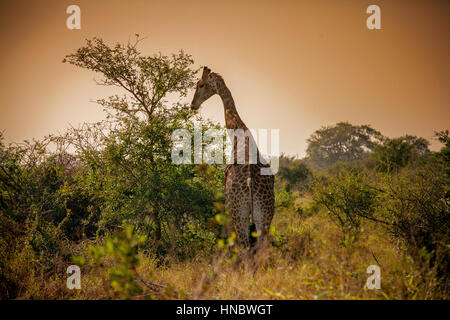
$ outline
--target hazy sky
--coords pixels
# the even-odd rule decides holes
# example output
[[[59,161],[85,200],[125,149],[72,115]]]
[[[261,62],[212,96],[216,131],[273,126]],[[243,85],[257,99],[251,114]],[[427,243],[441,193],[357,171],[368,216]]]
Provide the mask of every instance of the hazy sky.
[[[0,130],[4,130],[8,141],[18,141],[64,130],[70,124],[98,121],[104,117],[102,108],[89,101],[111,94],[111,90],[95,85],[94,80],[98,75],[61,62],[64,56],[82,46],[87,38],[102,37],[107,43],[126,42],[137,33],[147,38],[139,47],[144,55],[160,52],[170,54],[182,49],[194,56],[196,67],[206,65],[223,76],[233,95],[240,115],[249,128],[280,128],[280,150],[291,155],[304,155],[307,136],[322,126],[346,120],[354,124],[369,124],[391,138],[408,133],[431,139],[435,130],[450,129],[450,43],[450,1],[376,0],[324,0],[232,1],[228,0],[128,1],[0,0]],[[223,108],[219,97],[214,97],[203,105],[202,114],[223,123]],[[81,7],[81,30],[67,30],[66,25],[66,7],[75,3]],[[375,3],[381,7],[381,30],[368,30],[366,26],[366,7]],[[434,141],[434,148],[440,145]]]

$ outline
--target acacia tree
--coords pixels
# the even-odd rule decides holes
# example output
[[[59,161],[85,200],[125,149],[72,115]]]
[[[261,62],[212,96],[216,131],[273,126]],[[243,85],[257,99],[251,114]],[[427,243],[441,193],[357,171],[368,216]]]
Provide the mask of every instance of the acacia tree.
[[[100,39],[87,40],[87,44],[68,56],[62,61],[101,74],[101,79],[96,81],[100,85],[117,87],[123,90],[123,95],[115,95],[97,101],[107,111],[107,119],[100,124],[85,126],[81,132],[74,128],[65,138],[78,147],[79,154],[89,165],[82,182],[88,187],[98,188],[92,194],[102,194],[103,200],[100,230],[110,230],[119,226],[123,219],[128,219],[142,231],[149,233],[154,232],[154,238],[160,241],[164,227],[173,222],[179,226],[181,221],[213,211],[208,207],[212,204],[212,191],[208,189],[209,183],[202,184],[199,179],[193,179],[193,166],[177,166],[171,162],[171,135],[174,129],[191,127],[190,118],[193,114],[188,105],[178,102],[169,104],[167,98],[169,94],[176,102],[187,95],[187,91],[194,86],[194,76],[197,71],[192,68],[193,59],[182,51],[169,57],[159,54],[151,56],[142,56],[136,47],[140,41],[138,35],[136,41],[125,45],[117,44],[113,47],[108,46]],[[102,181],[100,186],[98,180]]]
[[[426,139],[419,137],[408,135],[406,135],[401,137],[392,139],[387,139],[381,144],[376,146],[371,157],[376,160],[376,166],[378,170],[385,172],[390,172],[398,169],[404,167],[415,160],[425,155],[430,154],[429,143]]]
[[[349,161],[360,160],[371,151],[384,139],[381,133],[367,125],[355,126],[347,122],[341,122],[333,126],[325,126],[314,132],[308,139],[307,156],[311,163],[319,167],[324,167],[332,164],[338,161]]]

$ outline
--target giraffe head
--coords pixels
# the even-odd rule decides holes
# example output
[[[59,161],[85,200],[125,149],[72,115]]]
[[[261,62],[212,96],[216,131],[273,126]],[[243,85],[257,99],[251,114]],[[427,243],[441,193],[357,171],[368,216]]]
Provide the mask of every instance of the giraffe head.
[[[196,90],[190,107],[194,110],[198,110],[202,104],[204,102],[212,96],[218,93],[214,75],[209,68],[205,66],[203,69],[202,77],[197,83]]]

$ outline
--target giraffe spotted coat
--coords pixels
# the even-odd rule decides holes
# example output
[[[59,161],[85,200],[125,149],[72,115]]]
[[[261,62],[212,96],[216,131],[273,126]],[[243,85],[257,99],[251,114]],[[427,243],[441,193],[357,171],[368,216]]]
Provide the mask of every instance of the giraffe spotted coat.
[[[263,164],[258,149],[257,152],[257,163],[253,164],[249,162],[249,142],[252,137],[246,137],[244,146],[245,150],[245,161],[242,165],[237,162],[238,146],[236,136],[233,141],[234,149],[234,159],[233,163],[226,166],[225,173],[225,188],[226,208],[230,213],[233,226],[240,244],[246,248],[250,248],[250,234],[249,230],[251,221],[253,223],[258,234],[257,243],[258,247],[264,244],[267,240],[270,227],[274,212],[274,175],[261,175],[261,169],[269,167],[269,164]],[[216,73],[212,73],[209,68],[204,67],[202,76],[198,83],[191,106],[194,109],[198,109],[204,101],[217,94],[221,97],[224,107],[225,120],[227,129],[242,129],[247,132],[247,127],[241,119],[236,109],[235,104],[230,91],[227,87],[222,77]]]

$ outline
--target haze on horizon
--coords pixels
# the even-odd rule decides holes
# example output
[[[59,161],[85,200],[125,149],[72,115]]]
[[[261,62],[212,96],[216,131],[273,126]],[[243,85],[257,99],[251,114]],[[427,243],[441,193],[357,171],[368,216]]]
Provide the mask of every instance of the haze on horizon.
[[[368,124],[390,137],[412,134],[431,140],[434,151],[440,146],[433,138],[433,131],[450,129],[450,44],[450,2],[446,0],[425,1],[335,0],[300,1],[286,0],[205,1],[201,0],[177,1],[72,1],[44,0],[40,1],[6,0],[0,3],[0,69],[0,127],[9,142],[41,137],[50,133],[62,132],[71,124],[99,121],[105,117],[102,108],[91,101],[120,91],[97,86],[93,80],[100,75],[61,62],[64,56],[84,45],[87,38],[100,37],[110,44],[117,42],[125,43],[137,33],[146,38],[140,45],[141,54],[150,55],[160,52],[169,55],[181,49],[193,56],[197,67],[206,65],[223,76],[233,95],[240,115],[249,128],[280,128],[280,151],[290,155],[304,156],[308,136],[322,126],[344,121],[354,124]],[[215,97],[205,103],[201,111],[203,115],[224,124],[221,98]],[[66,25],[66,9],[71,3],[81,7],[81,30],[67,30]],[[366,25],[366,9],[371,3],[381,7],[381,30],[367,30]],[[185,101],[190,102],[193,92]]]

